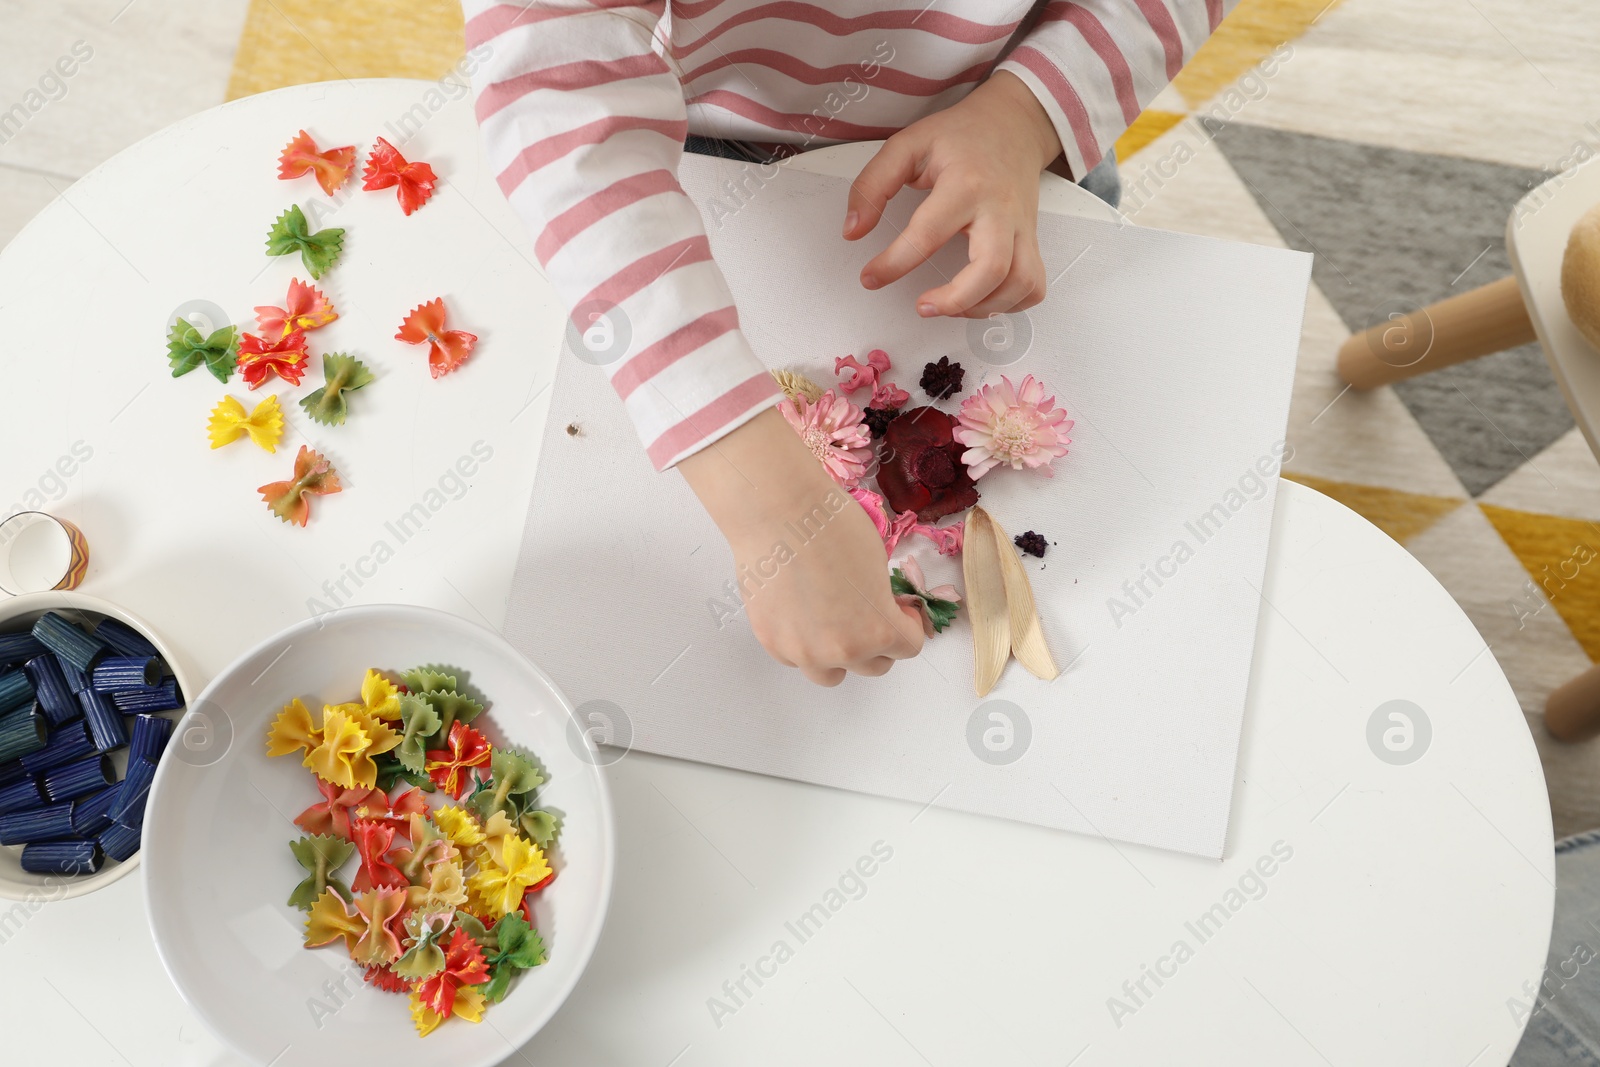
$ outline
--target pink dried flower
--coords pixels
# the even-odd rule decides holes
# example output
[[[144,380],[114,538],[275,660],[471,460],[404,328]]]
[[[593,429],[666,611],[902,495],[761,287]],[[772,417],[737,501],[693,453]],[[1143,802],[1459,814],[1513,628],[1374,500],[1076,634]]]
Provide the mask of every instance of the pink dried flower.
[[[867,407],[883,410],[894,410],[899,408],[910,401],[910,394],[893,383],[880,381],[874,385],[872,398]]]
[[[1067,455],[1068,431],[1073,426],[1064,409],[1054,407],[1055,396],[1045,397],[1045,386],[1030,374],[1016,387],[1003,375],[1000,385],[986,385],[962,402],[953,436],[957,442],[969,447],[960,457],[974,480],[1004,462],[1016,469],[1041,468],[1048,476],[1052,459]]]
[[[848,378],[841,380],[840,387],[844,393],[852,393],[861,388],[871,388],[876,390],[880,376],[889,370],[891,365],[888,355],[881,349],[874,349],[867,354],[867,364],[861,364],[853,354],[835,360],[835,375],[841,374],[847,368],[853,371],[852,375]]]
[[[914,534],[925,537],[934,543],[939,554],[951,557],[960,553],[964,539],[964,521],[941,527],[918,522],[915,513],[908,510],[891,519],[884,498],[873,491],[857,486],[848,490],[868,514],[885,545],[886,555],[891,555],[901,540]]]
[[[801,396],[780,403],[778,408],[801,439],[837,482],[847,487],[854,486],[866,473],[874,458],[869,429],[863,421],[863,410],[830,390],[813,403]]]
[[[955,556],[962,551],[964,539],[964,520],[941,527],[916,522],[908,529],[907,534],[918,534],[927,538],[934,543],[939,554],[946,556]]]

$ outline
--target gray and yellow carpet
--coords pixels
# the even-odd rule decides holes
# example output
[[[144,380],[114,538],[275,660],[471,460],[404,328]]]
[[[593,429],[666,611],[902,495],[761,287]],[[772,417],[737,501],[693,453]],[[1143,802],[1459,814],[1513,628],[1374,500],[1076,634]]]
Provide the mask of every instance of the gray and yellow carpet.
[[[1290,422],[1295,455],[1286,475],[1339,499],[1381,527],[1429,567],[1473,619],[1512,682],[1544,756],[1558,835],[1600,825],[1600,742],[1569,747],[1549,739],[1539,719],[1547,692],[1600,658],[1600,567],[1551,582],[1581,546],[1600,551],[1600,468],[1577,431],[1536,345],[1520,348],[1369,394],[1345,391],[1332,366],[1341,341],[1387,315],[1495,280],[1509,272],[1502,234],[1513,203],[1552,172],[1600,148],[1600,41],[1590,0],[1545,0],[1536,13],[1518,0],[1245,0],[1118,144],[1126,188],[1123,208],[1140,224],[1302,249],[1317,253]],[[0,238],[6,238],[55,191],[133,138],[205,104],[299,82],[373,76],[440,77],[463,49],[460,8],[451,0],[103,0],[66,0],[7,36],[0,102],[22,97],[27,80],[79,36],[95,41],[98,53],[61,100],[0,146]],[[120,126],[107,130],[106,106],[128,111]]]

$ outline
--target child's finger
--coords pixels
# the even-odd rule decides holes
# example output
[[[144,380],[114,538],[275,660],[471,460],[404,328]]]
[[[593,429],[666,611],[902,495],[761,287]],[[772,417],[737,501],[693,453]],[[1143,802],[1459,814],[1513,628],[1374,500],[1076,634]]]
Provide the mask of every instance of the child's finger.
[[[1010,272],[1002,283],[987,297],[977,304],[969,307],[963,314],[968,317],[981,318],[992,314],[1019,311],[1036,305],[1044,299],[1047,282],[1044,267],[1035,243],[1026,241],[1024,234],[1014,242]]]
[[[888,614],[898,633],[897,640],[888,648],[883,650],[882,655],[892,660],[913,658],[920,654],[925,638],[920,616],[916,611],[894,602],[894,609]]]
[[[986,215],[973,223],[968,229],[969,263],[947,284],[925,292],[918,300],[918,313],[924,315],[960,315],[989,298],[1008,279],[1011,269],[1016,234],[1014,227],[994,215]]]
[[[848,241],[857,239],[874,230],[888,203],[900,189],[915,177],[918,154],[906,138],[891,137],[866,165],[852,184],[848,196],[843,235]]]
[[[852,673],[869,677],[878,677],[888,672],[896,662],[888,656],[878,656],[869,660],[853,664],[847,669]]]
[[[861,274],[861,282],[867,289],[876,289],[896,281],[927,260],[972,220],[972,204],[952,192],[942,192],[937,186],[931,195],[916,209],[906,227],[887,248],[864,267]]]
[[[801,667],[801,672],[812,682],[824,687],[834,687],[842,682],[847,673],[843,668],[833,667],[826,668],[812,667]]]

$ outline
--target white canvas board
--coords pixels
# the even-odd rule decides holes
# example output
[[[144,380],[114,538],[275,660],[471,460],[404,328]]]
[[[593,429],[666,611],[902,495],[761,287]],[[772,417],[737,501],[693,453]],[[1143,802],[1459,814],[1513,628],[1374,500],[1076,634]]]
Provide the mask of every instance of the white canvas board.
[[[835,357],[882,347],[895,362],[889,377],[924,402],[917,380],[924,362],[948,354],[968,369],[963,396],[983,382],[1032,373],[1046,382],[1075,423],[1069,455],[1055,462],[1055,477],[1001,469],[979,481],[983,505],[1014,535],[1033,528],[1052,542],[1044,560],[1025,559],[1060,678],[1045,684],[1013,662],[984,701],[974,697],[971,633],[964,616],[883,679],[851,677],[836,689],[817,688],[770,659],[751,634],[732,588],[732,554],[679,475],[655,473],[601,370],[563,352],[526,530],[507,608],[507,637],[557,681],[604,738],[644,751],[1214,857],[1223,852],[1310,258],[1303,253],[1049,214],[1040,218],[1041,251],[1054,282],[1044,303],[1007,323],[918,318],[913,299],[965,263],[960,240],[904,280],[875,293],[860,288],[858,272],[906,223],[921,194],[902,193],[874,235],[853,245],[840,238],[846,182],[787,169],[752,182],[748,165],[690,155],[680,177],[702,212],[752,345],[769,366],[799,369],[828,386]],[[915,552],[933,584],[959,579],[959,564],[914,537],[895,554]]]

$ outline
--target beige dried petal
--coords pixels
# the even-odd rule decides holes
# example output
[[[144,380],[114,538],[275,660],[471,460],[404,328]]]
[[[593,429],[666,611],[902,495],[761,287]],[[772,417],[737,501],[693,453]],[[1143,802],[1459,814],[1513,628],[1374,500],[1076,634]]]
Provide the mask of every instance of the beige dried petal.
[[[1010,620],[1004,576],[993,520],[980,506],[973,506],[967,514],[962,553],[963,578],[966,588],[968,613],[974,640],[976,695],[981,698],[997,683],[1011,650]]]
[[[1043,680],[1052,680],[1060,674],[1045,642],[1028,575],[1009,537],[999,523],[990,517],[991,534],[997,547],[1006,596],[1009,608],[1010,646],[1012,655],[1031,673]]]

